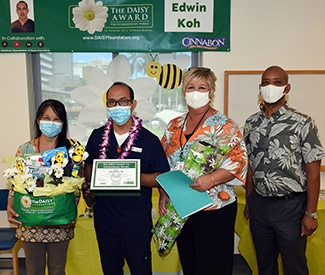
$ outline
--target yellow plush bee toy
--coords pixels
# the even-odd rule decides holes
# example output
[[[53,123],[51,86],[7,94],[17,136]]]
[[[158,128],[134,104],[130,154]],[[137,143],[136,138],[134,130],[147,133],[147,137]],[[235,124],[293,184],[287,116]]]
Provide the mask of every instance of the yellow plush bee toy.
[[[156,57],[151,56],[153,61],[147,64],[146,68],[146,72],[150,77],[158,79],[157,80],[158,84],[162,87],[166,89],[174,89],[181,85],[182,81],[182,72],[181,68],[174,64],[169,64],[161,65],[157,62],[155,60]]]
[[[72,139],[70,139],[71,146],[69,150],[69,155],[71,159],[74,164],[79,165],[87,158],[89,154],[85,151],[85,147],[82,145],[81,145],[79,141]]]
[[[58,150],[55,155],[51,158],[51,161],[52,165],[56,165],[64,167],[67,165],[68,161],[69,160],[65,157],[65,153],[61,151]]]
[[[72,162],[71,173],[72,176],[77,178],[78,176],[79,168],[83,163],[84,161],[89,155],[87,151],[85,151],[85,147],[84,146],[80,144],[80,142],[74,139],[69,139],[71,146],[68,152],[69,154],[69,156]]]
[[[16,171],[19,175],[23,175],[26,171],[26,165],[24,160],[22,159],[17,159],[15,169],[16,167]]]

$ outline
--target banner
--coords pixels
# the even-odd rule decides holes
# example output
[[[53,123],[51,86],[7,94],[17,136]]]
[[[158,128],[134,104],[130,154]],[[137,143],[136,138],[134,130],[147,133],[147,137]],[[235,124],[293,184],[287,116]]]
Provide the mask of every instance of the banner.
[[[1,39],[0,52],[131,52],[170,52],[193,51],[230,51],[230,0],[186,0],[182,1],[172,0],[153,0],[149,1],[135,0],[119,0],[115,1],[107,0],[98,1],[94,0],[79,0],[64,1],[42,0],[0,0],[1,13],[0,22],[1,27],[0,34]]]

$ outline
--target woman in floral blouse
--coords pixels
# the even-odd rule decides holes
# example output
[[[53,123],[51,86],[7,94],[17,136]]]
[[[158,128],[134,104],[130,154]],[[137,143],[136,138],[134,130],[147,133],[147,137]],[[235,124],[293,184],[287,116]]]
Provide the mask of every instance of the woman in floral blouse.
[[[16,234],[17,238],[23,241],[26,260],[27,275],[38,275],[45,274],[46,260],[49,274],[55,274],[60,275],[65,274],[65,267],[67,251],[69,240],[73,238],[74,234],[74,221],[67,225],[49,226],[25,226],[16,220],[17,214],[13,209],[13,192],[11,189],[9,193],[7,212],[9,222],[17,225]],[[66,146],[68,151],[70,143],[67,137],[68,128],[66,111],[64,105],[59,101],[50,99],[43,102],[39,107],[36,116],[35,122],[37,133],[36,138],[20,146],[17,151],[16,155],[22,157],[31,154],[39,154],[45,151],[59,147]]]
[[[190,216],[177,239],[177,244],[184,275],[199,274],[232,274],[234,238],[234,226],[237,208],[236,195],[233,185],[244,185],[247,169],[247,155],[245,145],[240,132],[231,120],[225,115],[211,107],[211,100],[214,95],[216,76],[209,68],[192,68],[183,75],[183,91],[189,112],[174,119],[168,124],[164,135],[161,141],[171,168],[181,170],[196,182],[188,187],[200,192],[207,191],[213,200],[213,205]],[[198,141],[220,148],[229,148],[217,170],[202,169],[200,174],[196,174],[186,167],[185,161],[193,144],[197,144]],[[166,204],[169,198],[164,191],[160,188],[160,211],[163,216],[166,212]],[[207,162],[216,162],[207,158]]]

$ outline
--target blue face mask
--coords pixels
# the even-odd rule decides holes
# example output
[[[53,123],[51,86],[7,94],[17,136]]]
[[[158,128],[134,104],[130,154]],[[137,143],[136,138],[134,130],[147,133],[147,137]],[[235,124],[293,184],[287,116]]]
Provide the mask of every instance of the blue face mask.
[[[52,138],[56,136],[61,132],[62,128],[62,123],[58,122],[49,121],[45,120],[41,120],[40,123],[39,127],[42,133],[47,137]]]
[[[109,107],[108,110],[108,116],[112,118],[114,122],[118,125],[123,125],[127,122],[131,115],[131,106],[117,106],[115,107]]]

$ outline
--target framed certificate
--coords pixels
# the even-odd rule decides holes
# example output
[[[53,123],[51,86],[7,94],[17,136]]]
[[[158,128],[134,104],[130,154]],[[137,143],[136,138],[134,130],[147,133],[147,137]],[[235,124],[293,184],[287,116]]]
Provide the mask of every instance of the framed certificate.
[[[140,159],[95,159],[93,163],[92,169],[92,173],[90,189],[93,190],[140,190]]]

